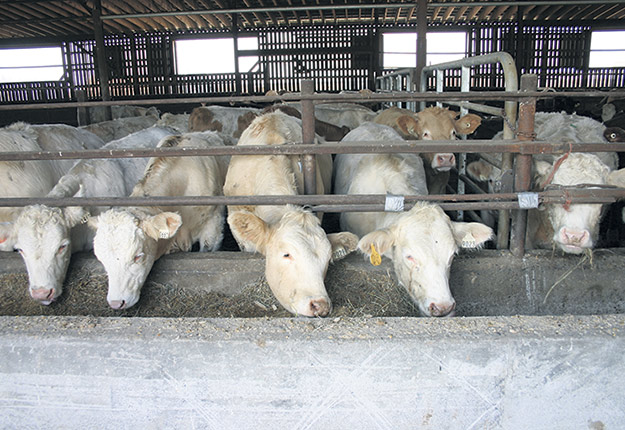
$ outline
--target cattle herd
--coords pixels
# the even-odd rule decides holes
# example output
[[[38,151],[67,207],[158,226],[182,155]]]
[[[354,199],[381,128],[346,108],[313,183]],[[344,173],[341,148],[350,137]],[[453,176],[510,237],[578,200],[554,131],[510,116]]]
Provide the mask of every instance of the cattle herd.
[[[456,304],[449,288],[450,267],[459,248],[480,248],[495,236],[492,226],[474,222],[455,222],[436,204],[421,202],[405,212],[345,212],[340,215],[340,232],[326,232],[321,223],[322,215],[295,205],[104,207],[51,207],[40,205],[0,208],[0,251],[19,251],[28,271],[30,297],[47,306],[60,296],[72,253],[91,249],[108,274],[108,304],[114,309],[125,309],[135,305],[154,262],[166,253],[191,250],[195,243],[201,252],[221,250],[226,223],[241,250],[260,253],[266,258],[265,277],[274,295],[283,307],[297,316],[329,316],[333,305],[323,282],[329,265],[352,252],[359,252],[378,265],[383,255],[392,261],[397,281],[403,286],[424,316],[454,316]],[[0,197],[95,197],[299,195],[304,191],[302,161],[298,155],[236,155],[231,157],[219,156],[94,159],[79,160],[0,161]],[[0,129],[0,152],[171,147],[200,148],[228,145],[284,145],[302,142],[300,104],[274,105],[265,109],[212,106],[196,107],[191,114],[161,114],[151,107],[138,116],[122,117],[78,128],[65,125],[31,125],[19,122]],[[445,194],[451,170],[456,164],[455,153],[406,154],[346,154],[317,156],[316,193],[409,195]],[[317,104],[315,130],[318,141],[347,141],[447,140],[474,133],[482,119],[473,113],[462,116],[447,108],[431,107],[418,113],[394,107],[375,112],[359,104]],[[600,221],[606,208],[599,204],[552,204],[529,211],[526,243],[531,247],[554,249],[577,255],[597,245]],[[617,153],[601,152],[535,156],[533,163],[533,190],[582,184],[625,186],[625,169],[619,170]],[[538,140],[573,142],[622,141],[625,133],[589,118],[563,113],[536,113],[536,131]],[[497,167],[481,159],[468,164],[468,175],[478,181],[496,181],[502,173]]]

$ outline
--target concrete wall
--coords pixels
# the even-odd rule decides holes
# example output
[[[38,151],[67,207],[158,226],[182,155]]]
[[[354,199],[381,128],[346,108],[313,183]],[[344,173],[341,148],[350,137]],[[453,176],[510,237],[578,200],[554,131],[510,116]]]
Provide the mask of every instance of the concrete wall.
[[[72,429],[309,429],[621,429],[625,420],[625,317],[619,316],[505,317],[438,319],[413,318],[325,319],[171,319],[59,317],[0,317],[0,429],[64,428]]]

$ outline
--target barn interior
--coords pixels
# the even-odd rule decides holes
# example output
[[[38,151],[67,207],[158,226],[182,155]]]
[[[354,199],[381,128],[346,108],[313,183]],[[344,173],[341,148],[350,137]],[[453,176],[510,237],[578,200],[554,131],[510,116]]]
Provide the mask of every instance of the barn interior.
[[[7,358],[0,387],[8,395],[0,408],[9,428],[48,426],[69,410],[75,415],[66,428],[117,428],[119,416],[132,428],[232,428],[273,426],[277,428],[411,428],[418,422],[421,428],[618,428],[625,419],[623,352],[625,348],[625,297],[621,280],[625,241],[622,190],[586,190],[594,201],[611,202],[601,224],[600,241],[593,253],[566,256],[553,250],[525,250],[515,228],[519,206],[497,206],[496,197],[477,207],[456,202],[453,195],[488,193],[488,183],[466,185],[464,170],[455,169],[447,197],[440,200],[454,220],[483,221],[481,209],[498,208],[493,222],[499,236],[480,250],[458,254],[449,278],[457,304],[456,318],[425,319],[394,276],[390,260],[375,268],[355,253],[330,268],[325,282],[335,308],[327,319],[294,318],[273,296],[263,276],[263,256],[241,253],[230,235],[220,251],[209,255],[193,252],[167,255],[156,263],[135,308],[114,310],[106,304],[106,273],[90,251],[73,256],[62,297],[47,307],[28,298],[28,277],[20,254],[3,252],[0,256],[0,355]],[[306,81],[314,86],[313,103],[356,103],[377,111],[393,105],[417,111],[440,102],[482,115],[482,126],[463,143],[490,139],[501,130],[518,131],[502,115],[511,104],[520,121],[523,103],[540,112],[563,112],[589,117],[608,127],[625,127],[625,47],[597,43],[625,37],[625,0],[579,0],[368,0],[0,0],[0,58],[15,59],[29,51],[47,47],[55,56],[40,63],[0,60],[0,128],[14,123],[88,125],[113,118],[117,106],[157,107],[159,113],[188,114],[198,105],[265,107],[278,102],[306,100]],[[510,64],[495,61],[436,70],[439,63],[505,53]],[[503,166],[510,173],[497,184],[499,193],[514,193],[515,162],[511,155]],[[337,229],[338,211],[326,216],[325,230]],[[52,73],[50,79],[21,78],[31,71]],[[333,366],[334,386],[324,383],[326,369]],[[425,362],[412,363],[416,350],[425,353]],[[511,89],[508,65],[520,81]],[[487,110],[474,110],[466,102],[484,104]],[[533,140],[512,133],[511,141]],[[130,382],[134,385],[126,391],[115,385]],[[625,168],[624,153],[619,152],[619,168]],[[190,55],[183,49],[200,43]],[[462,160],[475,160],[475,150]],[[386,367],[384,359],[398,360]]]

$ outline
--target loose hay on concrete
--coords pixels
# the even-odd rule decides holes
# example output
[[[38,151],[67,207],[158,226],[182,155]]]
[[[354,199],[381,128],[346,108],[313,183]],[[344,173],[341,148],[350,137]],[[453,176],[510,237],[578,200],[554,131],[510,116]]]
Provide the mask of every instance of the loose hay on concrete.
[[[286,317],[293,316],[278,303],[263,276],[252,284],[245,286],[233,295],[206,291],[196,286],[156,282],[148,279],[143,288],[139,302],[130,309],[119,311],[111,309],[106,301],[107,275],[95,274],[86,268],[70,265],[63,292],[57,301],[48,306],[40,305],[29,297],[27,274],[1,274],[0,315],[41,315],[76,316],[169,317]],[[418,311],[403,288],[397,285],[390,274],[382,271],[369,273],[350,269],[348,264],[340,262],[330,266],[326,279],[326,287],[333,304],[333,310],[330,317],[397,316],[418,316]]]

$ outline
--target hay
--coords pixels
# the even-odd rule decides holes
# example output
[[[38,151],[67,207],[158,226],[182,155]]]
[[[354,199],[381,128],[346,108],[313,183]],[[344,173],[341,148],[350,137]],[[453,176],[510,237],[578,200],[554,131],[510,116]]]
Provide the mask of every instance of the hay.
[[[63,292],[57,301],[48,306],[40,305],[29,297],[27,274],[6,274],[0,276],[0,315],[53,315],[66,316],[70,315],[111,317],[115,316],[128,317],[281,317],[292,316],[277,302],[263,277],[245,287],[237,294],[231,296],[215,292],[207,292],[185,285],[165,284],[148,280],[142,289],[141,300],[130,309],[119,311],[111,309],[106,301],[107,279],[106,275],[94,274],[82,267],[70,265]],[[340,262],[330,266],[326,279],[326,287],[333,304],[333,310],[330,317],[397,316],[415,316],[419,313],[403,288],[397,285],[389,273],[354,270],[347,264]]]

